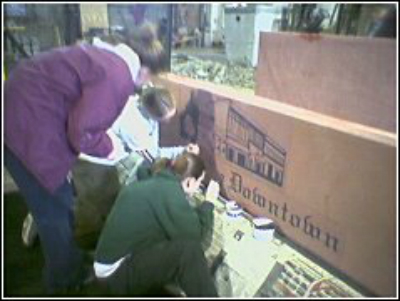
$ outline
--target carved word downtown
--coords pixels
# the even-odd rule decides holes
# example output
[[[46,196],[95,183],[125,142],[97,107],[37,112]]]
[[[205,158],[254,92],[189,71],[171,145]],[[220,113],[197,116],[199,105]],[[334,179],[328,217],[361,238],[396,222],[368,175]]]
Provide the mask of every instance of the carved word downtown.
[[[311,215],[303,216],[290,212],[287,203],[279,204],[267,199],[266,197],[259,193],[257,187],[251,188],[245,186],[242,176],[236,172],[232,172],[229,181],[229,190],[236,194],[238,194],[247,200],[250,200],[260,208],[268,208],[269,213],[284,222],[289,224],[292,227],[298,229],[308,236],[315,240],[319,241],[324,244],[327,248],[331,249],[336,253],[338,250],[339,239],[328,232],[321,231],[321,228],[315,225],[311,221]]]

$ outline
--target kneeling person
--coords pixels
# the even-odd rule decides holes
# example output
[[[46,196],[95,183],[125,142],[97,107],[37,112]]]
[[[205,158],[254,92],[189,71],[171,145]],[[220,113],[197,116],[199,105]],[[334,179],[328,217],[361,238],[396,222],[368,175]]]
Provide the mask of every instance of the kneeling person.
[[[213,205],[206,201],[196,211],[188,202],[185,195],[191,195],[198,189],[205,174],[204,163],[199,156],[185,152],[173,160],[163,159],[155,163],[152,169],[152,175],[149,179],[133,183],[127,186],[121,191],[107,220],[96,248],[94,268],[98,278],[106,281],[112,292],[119,295],[144,295],[172,283],[180,286],[187,296],[218,296],[202,250],[201,243],[203,236],[212,228],[213,218]]]

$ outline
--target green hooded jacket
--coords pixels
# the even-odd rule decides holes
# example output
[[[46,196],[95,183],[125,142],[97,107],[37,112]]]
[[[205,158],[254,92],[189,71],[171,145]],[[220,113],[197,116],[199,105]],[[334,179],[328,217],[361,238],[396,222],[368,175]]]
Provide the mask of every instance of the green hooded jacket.
[[[164,170],[147,179],[132,183],[124,188],[120,193],[108,217],[98,242],[95,254],[95,261],[103,263],[110,264],[129,254],[135,255],[158,243],[170,240],[178,239],[193,240],[202,242],[212,229],[213,223],[213,204],[204,201],[199,207],[194,208],[190,205],[182,188],[180,178],[168,170]]]

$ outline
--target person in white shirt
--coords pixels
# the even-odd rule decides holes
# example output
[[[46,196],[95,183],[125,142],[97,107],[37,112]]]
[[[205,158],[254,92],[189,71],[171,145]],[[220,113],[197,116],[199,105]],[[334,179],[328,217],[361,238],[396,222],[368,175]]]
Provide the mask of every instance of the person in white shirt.
[[[194,144],[190,144],[185,147],[181,146],[173,147],[159,147],[160,133],[159,124],[169,121],[176,113],[176,105],[174,99],[167,89],[160,87],[151,86],[144,89],[141,96],[130,97],[122,113],[113,125],[111,129],[116,136],[124,143],[125,147],[132,151],[136,151],[151,163],[156,158],[164,157],[167,158],[173,158],[180,154],[185,150],[194,153],[198,154],[199,150],[198,146]]]

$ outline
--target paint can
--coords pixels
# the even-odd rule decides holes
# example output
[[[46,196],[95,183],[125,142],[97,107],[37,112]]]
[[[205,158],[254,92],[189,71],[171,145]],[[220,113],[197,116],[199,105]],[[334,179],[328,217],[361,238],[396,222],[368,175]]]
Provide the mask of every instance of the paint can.
[[[233,201],[227,201],[225,205],[227,217],[234,220],[238,219],[241,215],[243,211],[241,207],[237,202]]]
[[[253,236],[256,240],[265,241],[270,241],[273,239],[275,227],[273,220],[263,217],[258,217],[253,219]]]

